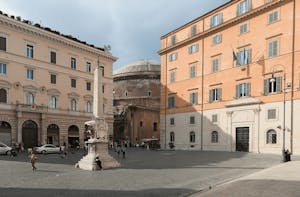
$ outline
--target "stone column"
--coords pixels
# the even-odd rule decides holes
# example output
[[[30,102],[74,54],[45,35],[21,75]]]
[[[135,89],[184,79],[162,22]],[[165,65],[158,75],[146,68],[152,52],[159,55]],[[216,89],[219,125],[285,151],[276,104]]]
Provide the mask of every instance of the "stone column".
[[[95,69],[94,74],[94,90],[93,107],[93,113],[94,117],[103,117],[103,95],[102,91],[103,79],[102,73],[104,68],[102,68],[104,67],[99,65],[99,61],[98,64]]]
[[[253,110],[254,112],[255,117],[254,118],[254,126],[253,139],[254,141],[253,152],[260,153],[260,109],[258,108]]]
[[[42,144],[46,144],[47,142],[47,131],[45,119],[46,117],[44,116],[47,116],[43,113],[41,113],[40,128],[40,136],[39,140],[40,138],[40,143]]]
[[[230,150],[231,152],[235,151],[235,140],[233,139],[232,126],[232,117],[233,111],[228,111],[226,112],[227,116],[227,134],[229,137],[228,143],[230,146]]]
[[[22,112],[18,111],[17,112],[17,142],[21,144],[22,142]]]

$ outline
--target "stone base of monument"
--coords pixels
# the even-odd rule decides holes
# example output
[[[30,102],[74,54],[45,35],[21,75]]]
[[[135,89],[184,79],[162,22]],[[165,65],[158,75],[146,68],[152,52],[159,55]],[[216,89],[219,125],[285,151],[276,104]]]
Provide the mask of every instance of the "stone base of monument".
[[[119,162],[114,159],[113,157],[108,154],[108,142],[104,142],[96,139],[92,139],[88,140],[88,154],[81,159],[75,166],[81,169],[86,170],[94,171],[95,170],[99,170],[99,168],[95,161],[95,157],[98,156],[102,164],[102,168],[105,169],[109,169],[116,168],[120,167],[120,166]]]

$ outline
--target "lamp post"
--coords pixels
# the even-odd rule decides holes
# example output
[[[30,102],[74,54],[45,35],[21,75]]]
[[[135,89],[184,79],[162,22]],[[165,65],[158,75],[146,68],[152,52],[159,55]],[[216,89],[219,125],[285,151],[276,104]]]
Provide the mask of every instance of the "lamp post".
[[[285,152],[285,133],[286,127],[285,120],[286,116],[285,118],[286,112],[285,114],[286,108],[286,74],[284,69],[283,72],[284,70],[283,83],[284,83],[283,90],[283,125],[282,129],[283,133],[282,140],[283,138],[282,147],[282,161],[285,162],[286,160],[285,155],[286,157]],[[271,82],[275,82],[276,78],[275,80],[274,73],[274,69],[272,72],[272,77],[270,81]],[[280,66],[282,66],[281,64]]]

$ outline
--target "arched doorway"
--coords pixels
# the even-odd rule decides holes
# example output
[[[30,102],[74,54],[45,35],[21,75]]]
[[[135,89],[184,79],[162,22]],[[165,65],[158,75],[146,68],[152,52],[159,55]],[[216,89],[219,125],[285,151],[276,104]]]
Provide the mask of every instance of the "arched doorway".
[[[49,144],[53,144],[58,146],[59,144],[59,129],[58,125],[54,124],[50,124],[47,128],[47,143]]]
[[[12,142],[11,135],[11,127],[9,123],[4,121],[0,121],[0,141],[6,144],[7,145],[11,145],[11,140]]]
[[[79,145],[79,128],[75,125],[71,125],[68,129],[68,141],[69,147],[76,148],[77,145]]]
[[[30,120],[28,120],[24,122],[22,126],[22,140],[24,148],[31,148],[38,145],[38,129],[37,125],[34,121]]]

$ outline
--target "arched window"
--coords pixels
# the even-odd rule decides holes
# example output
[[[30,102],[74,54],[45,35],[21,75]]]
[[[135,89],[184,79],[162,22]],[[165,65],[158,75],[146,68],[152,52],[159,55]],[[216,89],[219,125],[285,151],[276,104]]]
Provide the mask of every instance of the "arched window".
[[[35,103],[35,97],[33,93],[29,92],[26,94],[26,103],[29,105],[31,105]]]
[[[195,133],[196,132],[192,131],[190,133],[190,142],[193,143],[195,142]]]
[[[57,98],[55,96],[51,96],[50,98],[49,105],[50,108],[55,109],[57,108]]]
[[[211,134],[211,142],[214,143],[218,143],[218,132],[217,131],[213,131]]]
[[[72,99],[71,102],[71,110],[73,111],[77,111],[77,103],[76,99]]]
[[[276,144],[277,142],[277,135],[275,130],[271,129],[272,130],[268,130],[267,133],[266,140],[267,138],[267,144]]]
[[[92,111],[92,106],[90,101],[87,101],[86,106],[86,112],[91,113]]]
[[[175,133],[174,132],[170,132],[170,142],[174,142],[175,140]]]
[[[1,90],[0,88],[0,103],[7,103],[7,91],[6,90],[2,88]]]

